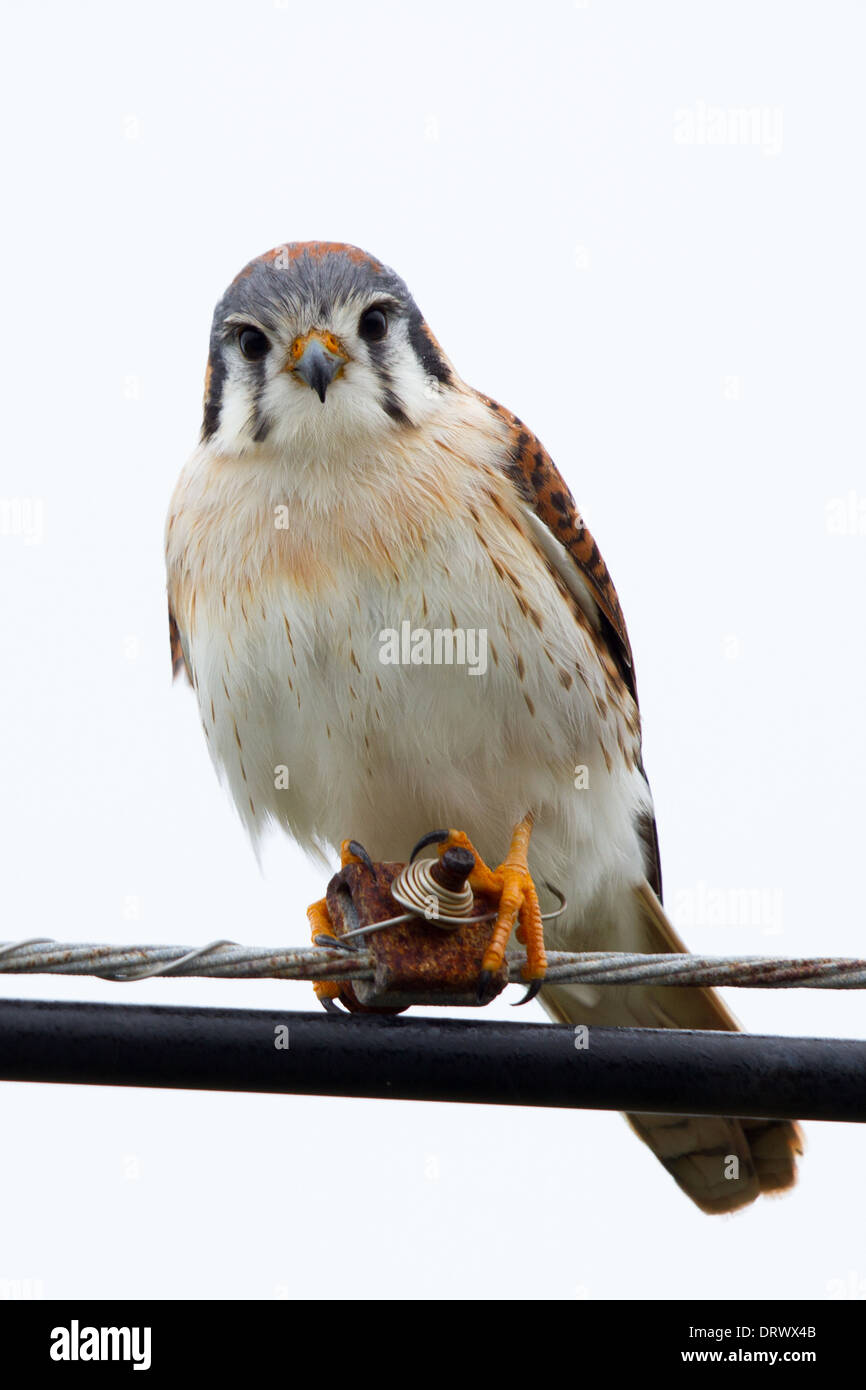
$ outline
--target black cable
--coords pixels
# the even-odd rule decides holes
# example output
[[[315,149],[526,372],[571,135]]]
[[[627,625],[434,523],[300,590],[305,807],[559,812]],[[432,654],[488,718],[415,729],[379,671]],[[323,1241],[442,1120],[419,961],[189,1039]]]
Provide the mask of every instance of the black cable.
[[[354,1016],[206,1008],[15,1000],[0,1002],[0,1080],[289,1093],[694,1114],[751,1116],[863,1122],[866,1118],[866,1042],[690,1031],[591,1027],[581,1031],[560,1025],[417,1017]]]

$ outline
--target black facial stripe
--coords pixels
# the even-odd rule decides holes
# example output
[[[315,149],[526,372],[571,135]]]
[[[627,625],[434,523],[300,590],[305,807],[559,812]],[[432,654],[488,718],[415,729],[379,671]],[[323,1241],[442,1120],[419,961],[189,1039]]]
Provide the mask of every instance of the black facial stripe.
[[[411,426],[413,422],[406,413],[400,401],[391,388],[386,388],[380,400],[383,410],[397,423],[403,426]]]
[[[433,342],[424,329],[424,320],[419,310],[412,300],[407,319],[409,340],[414,351],[426,374],[433,377],[444,385],[450,385],[453,379],[452,374]]]
[[[210,375],[208,383],[208,393],[205,403],[201,437],[203,442],[210,439],[219,427],[224,382],[226,377],[226,366],[221,347],[212,344],[210,360]]]
[[[382,389],[379,402],[386,414],[397,423],[404,426],[411,426],[412,422],[394,388],[393,378],[385,363],[390,351],[390,344],[388,338],[378,341],[369,342],[365,344],[371,363]]]
[[[257,361],[246,363],[246,370],[253,382],[253,404],[251,426],[253,433],[253,437],[256,442],[262,442],[267,436],[270,430],[270,423],[265,416],[262,410],[262,398],[266,384],[266,357]]]

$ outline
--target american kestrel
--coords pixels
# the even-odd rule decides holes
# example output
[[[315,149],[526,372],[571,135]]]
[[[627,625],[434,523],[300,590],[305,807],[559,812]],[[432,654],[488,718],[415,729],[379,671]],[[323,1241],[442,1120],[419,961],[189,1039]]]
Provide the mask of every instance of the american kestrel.
[[[209,750],[253,839],[274,821],[311,852],[350,855],[348,833],[382,861],[405,859],[407,847],[442,825],[439,850],[471,837],[480,852],[476,873],[501,901],[483,968],[497,968],[514,924],[527,952],[526,976],[534,992],[544,979],[545,961],[536,883],[561,885],[569,908],[546,934],[556,950],[684,951],[662,908],[658,846],[651,796],[641,760],[641,734],[631,648],[613,582],[565,483],[539,440],[514,414],[464,383],[432,334],[404,282],[379,260],[348,244],[286,243],[248,263],[222,296],[213,315],[200,442],[179,478],[168,516],[166,542],[172,653],[194,685]],[[726,1212],[793,1183],[801,1138],[793,1122],[647,1115],[627,1117],[681,1187],[705,1212]],[[736,1029],[738,1025],[710,989],[550,985],[539,994],[547,1013],[559,1023]],[[329,932],[322,902],[309,910],[315,932]]]

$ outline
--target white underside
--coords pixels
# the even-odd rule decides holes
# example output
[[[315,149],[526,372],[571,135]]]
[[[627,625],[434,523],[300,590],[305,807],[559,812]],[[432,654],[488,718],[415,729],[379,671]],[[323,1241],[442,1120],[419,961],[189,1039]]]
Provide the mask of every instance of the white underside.
[[[209,611],[199,598],[189,654],[211,752],[254,838],[275,821],[311,850],[334,848],[348,835],[362,841],[375,859],[403,859],[427,830],[450,826],[465,829],[489,863],[502,861],[514,826],[530,809],[535,815],[531,862],[537,880],[559,884],[569,897],[571,930],[587,917],[589,904],[610,901],[644,874],[635,820],[649,800],[644,780],[610,748],[614,769],[608,773],[599,742],[612,737],[587,689],[604,690],[595,652],[528,544],[525,567],[535,566],[545,620],[544,635],[520,616],[511,595],[482,562],[470,530],[459,519],[397,584],[393,576],[360,574],[348,565],[327,594],[310,597],[285,580],[270,589],[263,603],[245,601],[243,611]],[[407,622],[416,627],[486,630],[487,670],[473,675],[467,665],[383,665],[379,633]],[[565,691],[556,670],[581,663],[585,676]],[[522,681],[514,666],[518,649],[524,665]]]

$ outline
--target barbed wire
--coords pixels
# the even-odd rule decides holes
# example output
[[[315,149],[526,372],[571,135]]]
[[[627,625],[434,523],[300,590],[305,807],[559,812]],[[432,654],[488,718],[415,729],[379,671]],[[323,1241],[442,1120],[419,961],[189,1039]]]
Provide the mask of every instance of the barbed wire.
[[[68,944],[37,937],[0,944],[0,973],[89,976],[122,984],[162,976],[193,978],[315,980],[373,980],[376,959],[371,951],[315,947],[287,950],[247,946],[221,938],[201,946]],[[609,952],[548,952],[547,984],[639,984],[757,988],[866,989],[866,959],[747,956],[734,957],[681,954],[652,954]],[[521,982],[524,953],[509,953],[506,958],[510,982]]]

